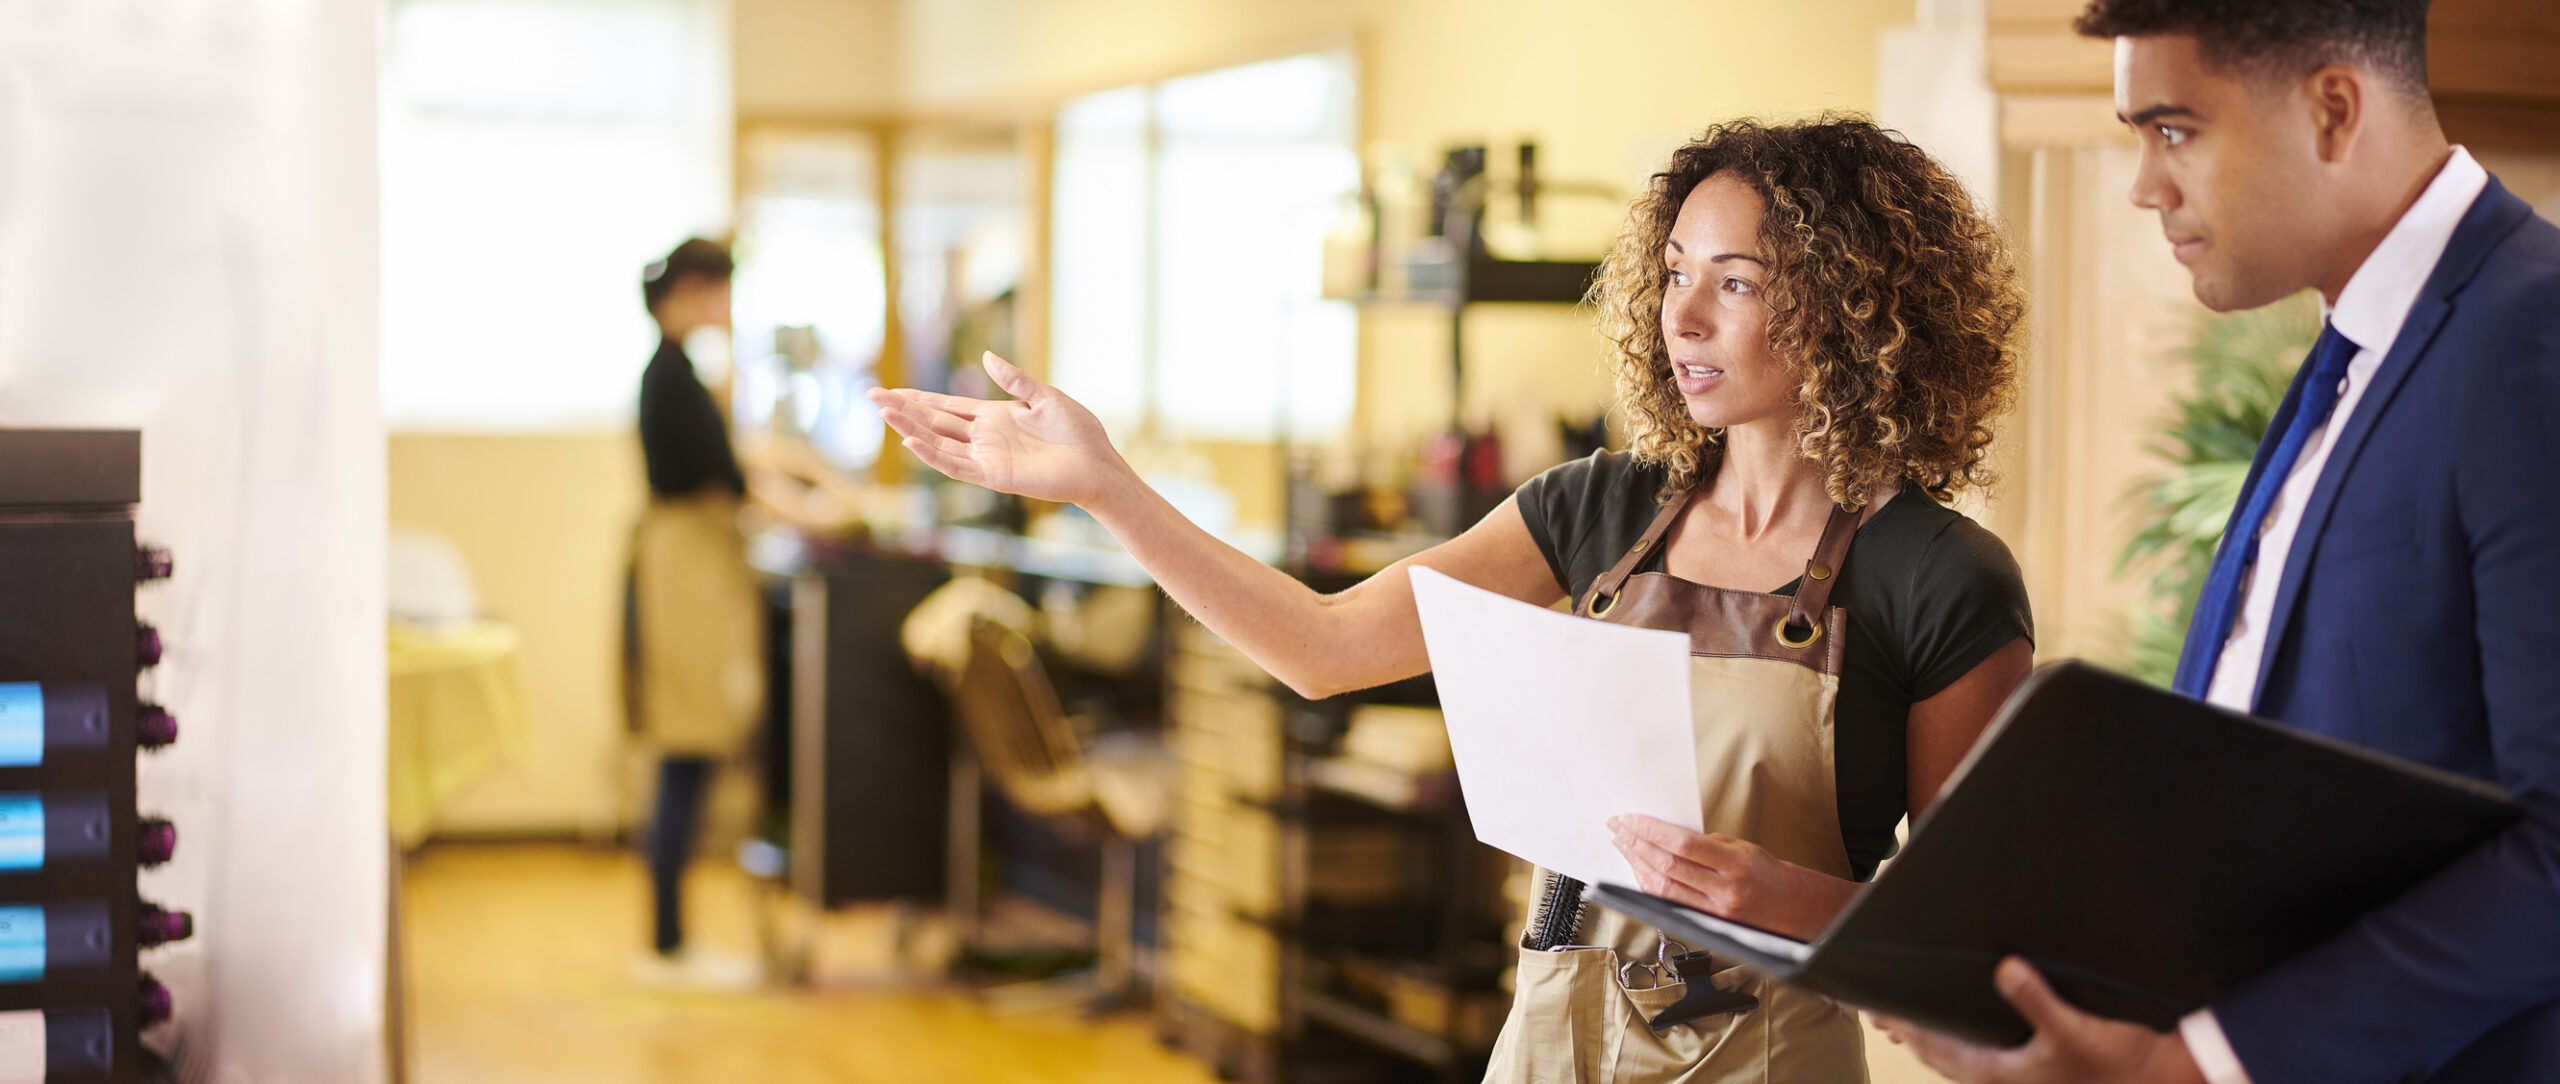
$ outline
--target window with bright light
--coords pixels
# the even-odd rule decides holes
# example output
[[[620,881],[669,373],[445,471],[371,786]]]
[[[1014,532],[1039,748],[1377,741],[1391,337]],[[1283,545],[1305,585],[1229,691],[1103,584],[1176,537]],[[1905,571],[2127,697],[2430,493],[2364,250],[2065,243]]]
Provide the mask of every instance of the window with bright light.
[[[1355,391],[1356,323],[1350,305],[1320,298],[1323,235],[1358,182],[1354,68],[1347,53],[1302,56],[1092,94],[1070,102],[1057,118],[1052,251],[1052,379],[1117,428],[1149,422],[1164,436],[1259,441],[1325,439],[1349,424]]]
[[[720,0],[392,0],[387,12],[381,118],[382,391],[385,420],[395,428],[538,429],[628,424],[635,408],[639,377],[658,339],[639,297],[640,269],[690,235],[722,236],[729,208],[730,119],[726,4]]]
[[[874,135],[862,129],[778,126],[740,133],[741,191],[733,294],[736,370],[733,399],[740,431],[759,429],[811,444],[841,469],[858,469],[876,460],[885,428],[862,392],[877,384],[876,370],[885,333],[887,302],[879,191],[879,149]]]
[[[902,378],[909,385],[936,391],[951,391],[953,373],[973,371],[981,349],[1012,357],[1015,346],[1015,312],[1028,244],[1024,167],[1016,132],[1011,127],[912,129],[901,133],[896,164],[894,229],[899,275],[898,308],[904,366]]]

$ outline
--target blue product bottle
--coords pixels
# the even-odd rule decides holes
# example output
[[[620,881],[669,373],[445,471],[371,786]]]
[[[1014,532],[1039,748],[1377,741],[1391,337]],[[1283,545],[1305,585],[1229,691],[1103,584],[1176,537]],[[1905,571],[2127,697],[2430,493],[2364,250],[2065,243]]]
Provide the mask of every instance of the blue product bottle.
[[[97,792],[68,792],[47,796],[34,793],[0,793],[0,874],[35,871],[45,868],[49,860],[57,867],[68,861],[103,859],[107,853],[112,822],[104,795]]]
[[[107,908],[101,901],[70,901],[31,905],[0,905],[0,983],[31,983],[43,980],[49,970],[72,970],[105,966],[113,948]]]
[[[103,688],[93,684],[46,684],[19,682],[0,684],[0,767],[23,767],[43,764],[49,750],[104,749],[108,743],[108,704]]]

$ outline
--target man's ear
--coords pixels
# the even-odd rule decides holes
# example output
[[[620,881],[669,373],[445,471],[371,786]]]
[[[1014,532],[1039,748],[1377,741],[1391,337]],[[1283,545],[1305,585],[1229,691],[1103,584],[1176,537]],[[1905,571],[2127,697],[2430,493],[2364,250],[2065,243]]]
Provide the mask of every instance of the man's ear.
[[[2368,74],[2349,64],[2332,62],[2304,77],[2302,88],[2311,114],[2316,155],[2323,164],[2338,164],[2346,159],[2364,133],[2373,89],[2368,83]]]

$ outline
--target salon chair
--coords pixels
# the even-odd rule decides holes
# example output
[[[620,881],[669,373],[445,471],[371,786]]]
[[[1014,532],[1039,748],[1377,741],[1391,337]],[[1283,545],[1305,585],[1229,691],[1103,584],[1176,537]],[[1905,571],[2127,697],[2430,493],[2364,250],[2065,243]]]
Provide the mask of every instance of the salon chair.
[[[980,615],[970,618],[966,656],[949,691],[977,768],[1016,807],[1065,837],[1097,845],[1102,857],[1094,931],[1096,965],[1091,973],[1051,981],[1078,987],[1088,1007],[1100,1012],[1129,1002],[1137,993],[1132,925],[1138,873],[1137,847],[1162,833],[1169,821],[1175,772],[1160,743],[1126,731],[1087,737],[1064,710],[1030,639],[1012,623]]]

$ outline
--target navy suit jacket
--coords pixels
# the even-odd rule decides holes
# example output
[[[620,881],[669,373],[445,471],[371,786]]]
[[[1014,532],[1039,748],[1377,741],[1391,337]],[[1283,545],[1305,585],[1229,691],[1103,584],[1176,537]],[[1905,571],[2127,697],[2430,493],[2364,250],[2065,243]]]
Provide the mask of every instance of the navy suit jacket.
[[[2520,822],[2331,940],[2241,985],[2213,1010],[2256,1084],[2348,1084],[2365,1081],[2560,1082],[2560,230],[2492,180],[2467,213],[2327,460],[2281,572],[2255,712],[2289,725],[2504,785],[2525,807]],[[2272,431],[2250,473],[2253,484],[2274,441]],[[2301,392],[2300,373],[2280,419]]]

